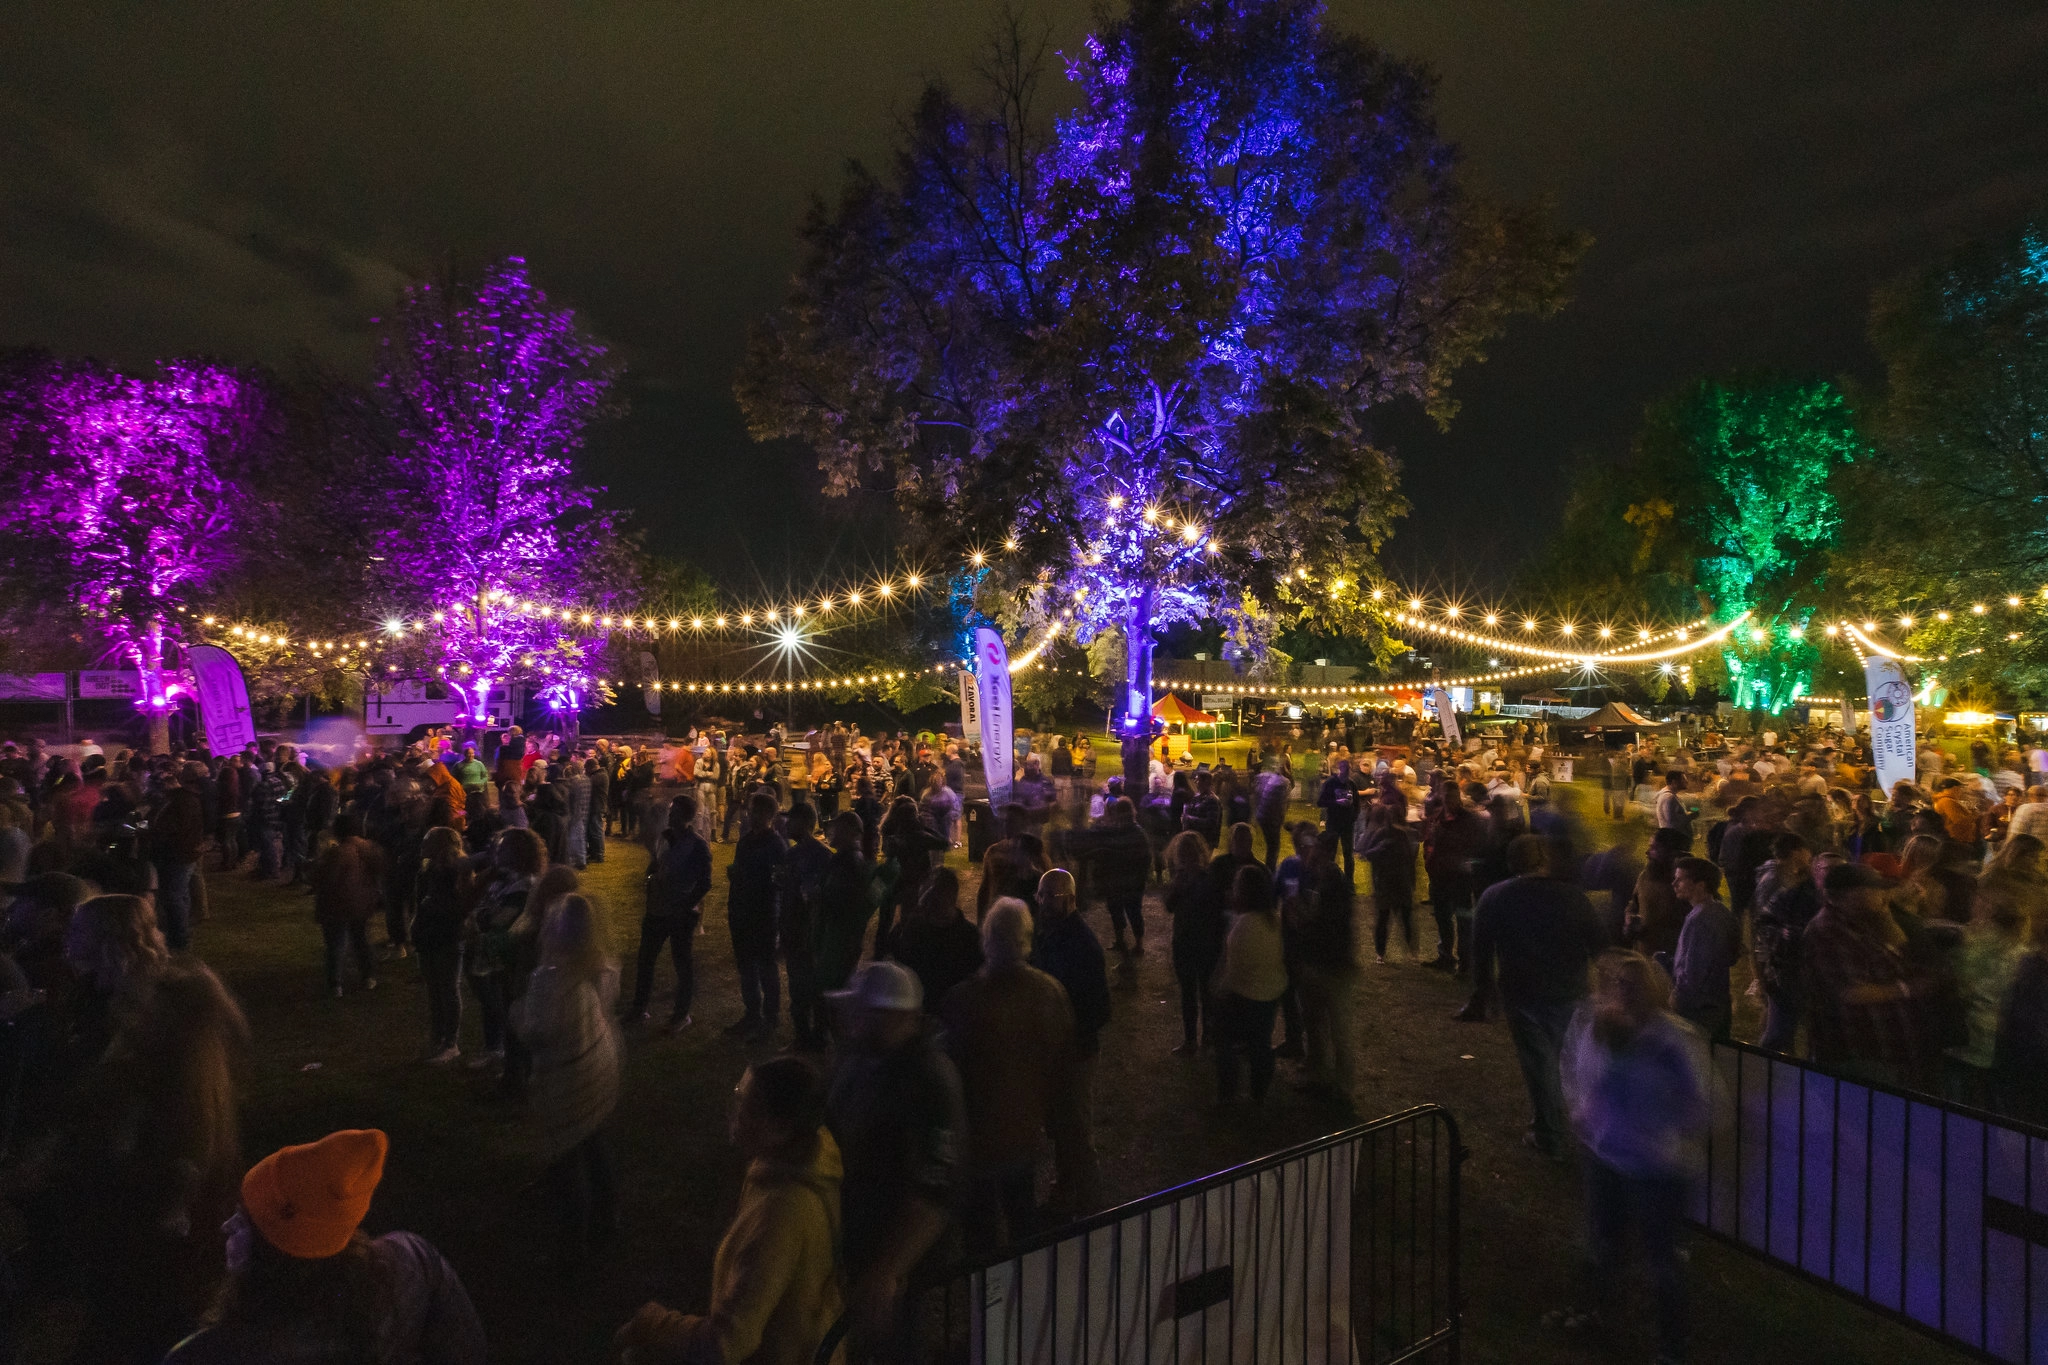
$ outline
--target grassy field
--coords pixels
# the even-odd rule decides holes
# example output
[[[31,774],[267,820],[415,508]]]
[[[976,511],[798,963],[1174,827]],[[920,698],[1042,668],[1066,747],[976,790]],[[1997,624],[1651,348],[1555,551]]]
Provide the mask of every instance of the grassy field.
[[[697,1027],[674,1039],[651,1035],[632,1039],[623,1101],[614,1126],[624,1185],[622,1234],[576,1281],[560,1282],[545,1269],[552,1221],[538,1187],[536,1149],[519,1113],[474,1072],[424,1066],[425,996],[411,961],[385,964],[383,990],[334,1000],[321,993],[320,942],[305,894],[212,873],[212,913],[195,944],[245,1001],[258,1042],[246,1113],[250,1157],[342,1127],[381,1126],[393,1139],[387,1175],[368,1222],[373,1231],[408,1227],[439,1244],[460,1271],[481,1311],[498,1361],[606,1361],[611,1332],[649,1297],[683,1308],[702,1307],[715,1245],[732,1211],[741,1169],[723,1135],[729,1093],[746,1063],[774,1048],[747,1048],[719,1034],[740,1011],[724,923],[722,870],[731,846],[714,848],[721,875],[699,943]],[[1527,1103],[1504,1027],[1452,1024],[1459,983],[1407,963],[1365,969],[1359,1005],[1359,1105],[1368,1116],[1436,1100],[1460,1118],[1472,1156],[1466,1168],[1468,1360],[1485,1363],[1650,1359],[1653,1343],[1633,1327],[1590,1342],[1541,1327],[1541,1314],[1568,1301],[1578,1226],[1577,1176],[1520,1148]],[[1333,1115],[1281,1083],[1261,1113],[1215,1118],[1207,1061],[1169,1056],[1180,1029],[1163,913],[1155,895],[1147,906],[1153,951],[1118,995],[1097,1081],[1098,1142],[1112,1199],[1131,1198],[1327,1131]],[[1914,1333],[1712,1243],[1697,1243],[1692,1258],[1698,1362],[1885,1359],[1893,1365],[1958,1358]],[[645,856],[636,846],[613,844],[611,861],[590,867],[585,887],[609,908],[617,950],[632,951]],[[654,1012],[664,1018],[669,978],[664,962]],[[465,1021],[465,1045],[476,1046],[474,1010]],[[1754,1035],[1753,1010],[1737,1035]]]

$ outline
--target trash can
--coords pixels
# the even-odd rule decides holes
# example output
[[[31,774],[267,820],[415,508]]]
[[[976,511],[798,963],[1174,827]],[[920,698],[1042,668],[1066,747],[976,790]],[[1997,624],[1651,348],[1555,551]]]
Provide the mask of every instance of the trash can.
[[[967,802],[964,813],[969,861],[978,865],[991,845],[1001,839],[990,802],[985,799]]]

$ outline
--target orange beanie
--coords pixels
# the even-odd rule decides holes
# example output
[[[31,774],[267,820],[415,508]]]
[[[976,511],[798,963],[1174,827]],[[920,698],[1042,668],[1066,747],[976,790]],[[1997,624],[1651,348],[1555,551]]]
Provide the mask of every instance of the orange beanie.
[[[366,1214],[382,1174],[388,1148],[387,1136],[379,1130],[342,1130],[309,1144],[286,1147],[261,1160],[246,1173],[241,1188],[243,1205],[253,1225],[270,1244],[287,1255],[302,1259],[323,1259],[343,1252]]]

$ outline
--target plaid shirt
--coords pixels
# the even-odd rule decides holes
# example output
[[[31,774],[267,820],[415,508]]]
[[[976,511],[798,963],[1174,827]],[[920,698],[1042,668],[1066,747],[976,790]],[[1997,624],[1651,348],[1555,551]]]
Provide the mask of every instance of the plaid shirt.
[[[1909,1076],[1920,1063],[1927,1033],[1920,1002],[1896,995],[1897,986],[1912,979],[1908,964],[1896,949],[1851,927],[1825,908],[1809,924],[1802,940],[1803,972],[1813,1060],[1827,1065],[1848,1062],[1877,1063]],[[1873,1003],[1843,1003],[1844,994],[1857,986],[1880,985],[1895,993]]]

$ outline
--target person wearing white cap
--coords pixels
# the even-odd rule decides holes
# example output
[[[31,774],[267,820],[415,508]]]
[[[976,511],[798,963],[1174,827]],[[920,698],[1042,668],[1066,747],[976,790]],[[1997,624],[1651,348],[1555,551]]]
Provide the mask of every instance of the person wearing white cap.
[[[855,1340],[885,1352],[893,1333],[904,1288],[952,1223],[965,1119],[960,1080],[952,1062],[937,1045],[924,1016],[922,984],[910,970],[891,960],[863,963],[844,989],[827,995],[839,1014],[845,1052],[831,1086],[827,1122],[844,1158],[843,1250]]]

